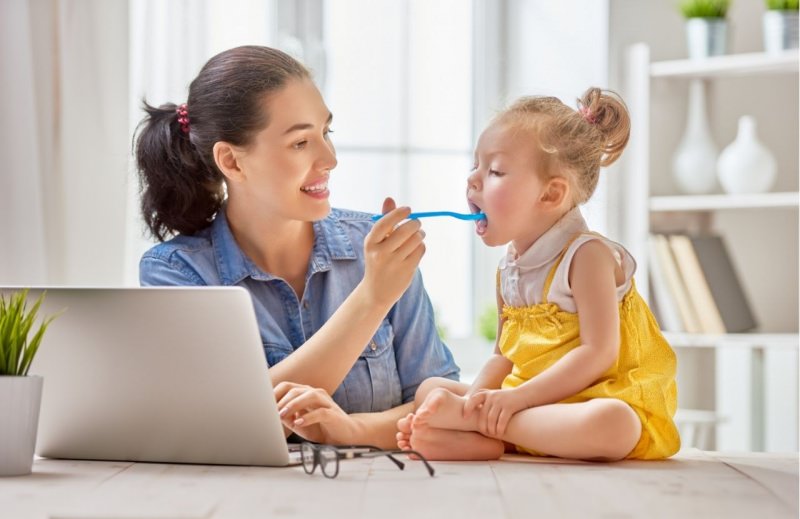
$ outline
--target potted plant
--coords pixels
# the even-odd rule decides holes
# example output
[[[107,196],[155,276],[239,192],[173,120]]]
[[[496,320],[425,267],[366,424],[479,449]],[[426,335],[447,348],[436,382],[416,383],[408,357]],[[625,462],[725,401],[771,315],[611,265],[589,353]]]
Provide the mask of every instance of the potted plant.
[[[763,28],[764,50],[769,53],[779,53],[785,50],[798,48],[798,14],[799,4],[798,0],[766,0],[767,9],[763,16]]]
[[[681,0],[680,9],[683,15],[687,19],[686,29],[688,56],[692,59],[701,59],[711,56],[726,54],[728,26],[726,17],[731,0]]]
[[[31,472],[36,439],[43,381],[40,376],[28,376],[28,371],[40,345],[46,329],[55,316],[51,316],[43,320],[36,331],[32,333],[35,319],[45,295],[43,292],[29,311],[27,305],[28,289],[23,289],[6,297],[0,292],[0,418],[0,476],[26,475]]]

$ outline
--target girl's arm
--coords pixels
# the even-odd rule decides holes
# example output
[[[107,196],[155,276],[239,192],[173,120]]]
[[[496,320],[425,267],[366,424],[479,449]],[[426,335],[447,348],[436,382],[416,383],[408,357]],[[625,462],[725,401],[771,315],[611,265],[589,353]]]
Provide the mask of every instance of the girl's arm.
[[[591,240],[582,245],[576,252],[570,268],[569,279],[578,312],[582,344],[569,352],[542,373],[516,388],[521,393],[528,408],[557,402],[576,394],[593,383],[614,364],[618,356],[620,337],[620,321],[616,291],[617,284],[625,278],[610,249],[599,240]]]

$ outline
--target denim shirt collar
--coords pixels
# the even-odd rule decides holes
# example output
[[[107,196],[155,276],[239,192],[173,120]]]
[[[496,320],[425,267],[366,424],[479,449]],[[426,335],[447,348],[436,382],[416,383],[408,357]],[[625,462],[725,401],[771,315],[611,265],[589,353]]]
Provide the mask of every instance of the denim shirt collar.
[[[265,272],[252,261],[239,247],[230,229],[224,205],[218,212],[211,226],[211,238],[221,282],[226,285],[234,285],[248,277],[265,281],[279,279],[270,273]],[[339,210],[333,209],[325,219],[313,222],[313,226],[315,238],[309,268],[309,274],[331,270],[331,260],[356,260],[357,257],[350,238],[339,221]]]

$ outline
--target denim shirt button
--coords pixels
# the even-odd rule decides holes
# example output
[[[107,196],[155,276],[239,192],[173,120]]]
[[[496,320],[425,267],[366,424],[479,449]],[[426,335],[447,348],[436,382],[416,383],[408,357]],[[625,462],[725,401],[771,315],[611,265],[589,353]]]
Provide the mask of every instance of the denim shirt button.
[[[370,348],[373,352],[374,351],[377,349],[377,345],[374,340],[371,340],[370,343]]]
[[[306,301],[303,301],[302,305],[304,309],[308,309],[309,305],[309,304],[308,300],[304,300]]]

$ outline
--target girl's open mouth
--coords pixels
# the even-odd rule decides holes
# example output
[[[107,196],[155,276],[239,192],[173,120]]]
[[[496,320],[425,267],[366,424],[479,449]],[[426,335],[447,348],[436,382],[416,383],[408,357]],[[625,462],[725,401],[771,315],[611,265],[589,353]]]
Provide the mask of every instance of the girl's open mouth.
[[[479,236],[483,236],[487,230],[488,224],[488,217],[475,221],[476,228],[476,232]],[[468,203],[471,213],[475,214],[482,212],[481,208],[470,200],[468,200]]]

